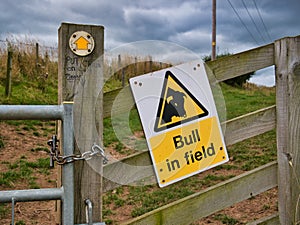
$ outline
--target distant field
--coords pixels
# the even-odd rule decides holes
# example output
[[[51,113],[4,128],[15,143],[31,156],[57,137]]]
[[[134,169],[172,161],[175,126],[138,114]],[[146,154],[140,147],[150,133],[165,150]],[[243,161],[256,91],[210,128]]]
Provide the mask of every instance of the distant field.
[[[213,185],[276,159],[276,135],[274,130],[228,147],[230,162],[218,167],[167,187],[160,190],[155,184],[141,187],[133,187],[125,186],[106,193],[104,197],[104,218],[107,224],[114,224],[143,214],[154,209]],[[0,74],[0,104],[57,104],[57,63],[48,61],[48,76],[42,78],[31,73],[25,74],[21,71],[21,63],[13,69],[14,74],[12,81],[12,94],[9,98],[4,95],[5,89],[5,52],[3,52],[1,61]],[[259,87],[252,84],[248,84],[241,88],[221,84],[226,106],[226,118],[231,119],[250,112],[275,104],[275,88]],[[30,162],[20,152],[20,158],[13,161],[9,158],[0,158],[3,162],[0,173],[0,189],[13,188],[25,180],[21,170],[31,178],[27,188],[38,188],[43,187],[35,180],[44,176],[51,183],[55,178],[49,178],[48,157],[39,155]],[[53,122],[45,123],[30,121],[10,121],[1,123],[12,127],[17,134],[30,135],[37,137],[42,137],[46,140],[51,137],[55,126]],[[104,143],[107,149],[118,155],[119,158],[132,154],[134,150],[127,147],[116,137],[112,128],[110,118],[105,118],[104,123]],[[210,217],[211,224],[243,224],[249,217],[245,216],[242,218],[225,210]],[[134,133],[138,136],[138,140],[145,146],[142,129],[136,110],[134,108],[130,115],[130,126]],[[106,86],[105,90],[108,91],[121,86],[121,81],[113,78]],[[36,146],[33,141],[28,148],[33,152],[47,152],[47,146]],[[8,137],[0,133],[0,153],[6,150]],[[0,206],[0,218],[6,218],[10,215],[6,206]],[[275,206],[270,203],[266,203],[261,206],[267,211],[274,210]],[[9,171],[15,174],[15,179],[11,180],[7,175]],[[199,222],[199,224],[206,224],[206,222]],[[15,61],[18,62],[18,57],[16,56]],[[23,72],[28,71],[23,68]]]

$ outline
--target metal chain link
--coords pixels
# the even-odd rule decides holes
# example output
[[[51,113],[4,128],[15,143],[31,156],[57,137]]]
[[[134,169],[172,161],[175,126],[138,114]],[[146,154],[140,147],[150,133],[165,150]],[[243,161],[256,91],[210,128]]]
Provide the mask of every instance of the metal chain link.
[[[85,152],[82,154],[74,154],[65,156],[61,156],[59,151],[58,148],[58,142],[59,142],[56,136],[55,135],[47,142],[50,147],[51,147],[50,152],[50,167],[54,167],[54,161],[59,165],[63,165],[68,163],[72,163],[76,161],[83,160],[87,160],[85,161],[92,159],[92,157],[96,156],[100,157],[99,156],[103,158],[103,164],[107,164],[108,160],[103,149],[98,145],[94,143],[90,151]]]
[[[91,151],[84,152],[82,155],[82,159],[86,160],[90,160],[93,156],[101,156],[103,159],[103,164],[107,164],[108,160],[108,159],[105,155],[105,153],[103,149],[98,145],[94,143],[92,147],[91,146]]]

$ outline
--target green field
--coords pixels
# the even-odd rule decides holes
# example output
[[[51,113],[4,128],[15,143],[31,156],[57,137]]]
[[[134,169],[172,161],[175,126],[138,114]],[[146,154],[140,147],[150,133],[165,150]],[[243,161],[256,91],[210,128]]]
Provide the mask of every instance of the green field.
[[[104,195],[104,219],[107,224],[113,224],[123,219],[115,219],[122,210],[127,212],[125,219],[136,217],[171,202],[192,194],[227,179],[276,159],[276,135],[274,130],[266,133],[231,146],[227,146],[230,162],[162,189],[155,185],[150,185],[138,187],[124,186],[108,192]],[[41,104],[48,104],[53,105],[57,104],[57,62],[49,60],[49,55],[41,56],[42,68],[37,71],[34,56],[35,52],[31,50],[26,52],[16,46],[14,50],[20,52],[13,55],[13,62],[12,92],[10,97],[5,96],[6,75],[6,50],[1,50],[0,55],[0,104],[32,105]],[[275,88],[258,87],[249,83],[243,87],[234,87],[221,83],[220,85],[226,106],[226,110],[221,105],[218,110],[223,115],[219,115],[224,121],[275,104]],[[13,188],[15,183],[20,182],[27,178],[27,188],[41,188],[36,182],[36,174],[43,175],[49,175],[49,158],[42,158],[30,163],[26,157],[21,155],[18,160],[12,161],[5,159],[1,163],[7,170],[0,172],[0,187],[7,188]],[[55,122],[33,121],[1,121],[15,127],[17,133],[29,132],[32,136],[50,138],[55,130]],[[106,148],[112,148],[121,156],[127,156],[135,152],[118,139],[111,124],[111,119],[107,117],[104,121],[104,144]],[[131,132],[139,134],[139,138],[134,145],[141,149],[145,149],[146,144],[142,134],[142,129],[136,109],[132,109],[129,120]],[[224,224],[239,224],[239,221],[222,214],[216,214],[213,219]],[[121,80],[113,79],[103,87],[107,92],[121,86]],[[8,209],[0,204],[0,218],[7,214]],[[33,145],[31,151],[48,151],[43,147],[37,146]],[[5,146],[5,142],[0,133],[0,152]],[[54,177],[48,181],[53,182]]]
[[[272,161],[276,160],[276,134],[274,130],[228,147],[228,153],[230,158],[230,162],[200,174],[161,189],[155,185],[151,185],[139,187],[121,187],[107,193],[104,198],[104,204],[106,224],[115,223],[114,216],[129,204],[131,209],[131,217],[136,217],[171,202],[184,197],[190,195],[203,189],[233,177],[237,174],[248,171]],[[258,87],[250,84],[245,88],[232,87],[225,84],[221,84],[222,91],[224,96],[226,107],[227,119],[231,119],[256,110],[275,104],[275,88]],[[110,142],[106,142],[109,146],[112,142],[118,141],[112,132],[109,125],[109,119],[106,124],[104,137],[111,137]],[[213,219],[222,221],[225,224],[237,224],[240,222],[220,215]],[[131,126],[141,130],[136,111],[134,111],[130,114],[134,117],[130,120],[135,124]],[[123,148],[115,149],[121,153],[126,153]]]
[[[162,189],[158,188],[157,185],[150,185],[139,187],[133,187],[129,186],[118,188],[105,194],[104,199],[104,218],[107,224],[111,224],[115,222],[114,216],[125,206],[130,206],[130,217],[135,217],[143,214],[164,205],[230,178],[243,171],[247,171],[272,161],[276,159],[276,135],[274,130],[231,146],[227,146],[230,158],[230,162],[202,174],[197,175]],[[221,84],[226,106],[226,118],[229,119],[275,104],[275,88],[257,87],[254,85],[247,85],[247,87],[241,88],[229,86],[225,84]],[[0,83],[0,104],[57,104],[57,84],[56,79],[49,80],[47,86],[41,89],[36,81],[23,79],[13,83],[11,97],[4,97],[4,78]],[[5,162],[11,171],[0,173],[0,186],[10,186],[11,183],[26,176],[30,177],[28,187],[31,188],[39,188],[34,181],[33,168],[37,167],[43,173],[47,173],[46,162],[42,159],[30,165],[24,158],[16,162]],[[110,118],[104,119],[104,143],[106,147],[113,146],[118,153],[125,156],[131,154],[133,151],[125,147],[122,142],[115,135],[112,127]],[[32,130],[36,135],[41,134],[51,136],[51,132],[41,131],[41,124],[37,121],[8,121],[7,123],[16,126],[16,130],[23,129]],[[130,115],[130,126],[133,132],[142,130],[139,118],[135,109],[133,109]],[[224,222],[224,224],[238,224],[239,221],[227,219],[230,223]],[[216,216],[215,219],[225,221],[223,216]],[[0,134],[0,146],[5,144],[2,140]],[[141,139],[142,146],[145,146],[145,140]],[[111,85],[107,89],[112,88]]]

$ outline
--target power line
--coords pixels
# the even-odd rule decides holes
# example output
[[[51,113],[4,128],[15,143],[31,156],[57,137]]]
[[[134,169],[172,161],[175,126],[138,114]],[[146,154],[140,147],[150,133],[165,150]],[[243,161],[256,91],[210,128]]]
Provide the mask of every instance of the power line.
[[[263,41],[263,42],[267,42],[266,41],[258,27],[255,21],[249,11],[248,8],[245,3],[244,0],[242,0],[243,5],[247,12],[247,13],[249,16],[256,29]]]
[[[253,0],[254,6],[255,4],[256,11],[257,11],[259,16],[264,28],[269,39],[269,41],[272,41],[272,38],[271,38],[267,28],[261,15],[259,8],[258,8],[256,3],[255,0]]]
[[[252,38],[256,43],[258,45],[259,45],[258,41],[257,41],[246,25],[243,21],[238,13],[230,1],[231,0],[227,0],[228,4],[229,3],[231,7],[234,11],[237,16],[242,24],[248,32]]]

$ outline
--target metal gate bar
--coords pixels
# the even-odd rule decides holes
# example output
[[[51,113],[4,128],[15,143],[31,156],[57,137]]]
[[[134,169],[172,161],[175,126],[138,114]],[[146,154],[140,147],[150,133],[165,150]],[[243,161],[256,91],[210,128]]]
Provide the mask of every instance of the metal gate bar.
[[[62,199],[64,192],[63,188],[47,188],[43,189],[36,189],[20,190],[4,191],[0,191],[0,202],[3,203],[11,203],[13,198],[16,202],[39,201],[48,200],[62,200]]]
[[[63,119],[64,106],[62,105],[0,105],[0,120],[59,120]]]
[[[73,154],[74,146],[73,123],[73,102],[64,102],[63,105],[54,106],[46,105],[0,105],[0,120],[27,120],[31,119],[38,120],[62,120],[63,128],[63,138],[62,147],[65,155],[69,155]],[[62,173],[62,188],[52,188],[24,190],[6,191],[0,191],[0,202],[4,203],[11,202],[14,204],[19,201],[21,202],[28,201],[55,200],[62,200],[62,225],[74,225],[74,172],[73,163],[63,165]],[[13,217],[11,221],[15,221]]]
[[[64,164],[62,171],[62,184],[64,189],[64,193],[62,201],[62,224],[67,225],[73,225],[74,223],[74,167],[74,163]],[[74,154],[74,141],[73,118],[73,103],[64,103],[63,124],[63,140],[62,144],[63,148],[63,155],[70,155]]]

